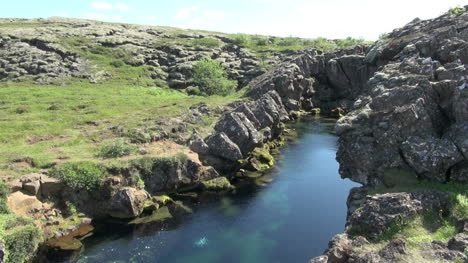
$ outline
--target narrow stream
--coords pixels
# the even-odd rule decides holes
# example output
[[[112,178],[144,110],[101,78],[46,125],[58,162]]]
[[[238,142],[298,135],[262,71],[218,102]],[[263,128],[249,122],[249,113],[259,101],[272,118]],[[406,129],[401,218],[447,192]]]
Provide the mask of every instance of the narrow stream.
[[[88,262],[175,263],[213,263],[217,262],[230,263],[243,263],[306,262],[311,258],[322,253],[331,237],[343,231],[346,217],[346,199],[350,189],[358,184],[341,179],[338,173],[338,164],[335,159],[337,147],[337,137],[330,134],[335,121],[321,120],[308,120],[296,123],[291,127],[299,131],[300,138],[283,149],[277,165],[271,175],[274,179],[271,183],[252,192],[203,203],[196,207],[194,213],[176,224],[150,224],[129,228],[113,225],[98,228],[98,232],[84,241],[85,249],[77,261],[81,263]]]

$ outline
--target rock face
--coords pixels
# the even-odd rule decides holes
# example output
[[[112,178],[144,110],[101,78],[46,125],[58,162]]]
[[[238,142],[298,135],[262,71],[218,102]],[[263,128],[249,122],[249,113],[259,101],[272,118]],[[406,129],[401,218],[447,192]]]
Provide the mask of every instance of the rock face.
[[[237,144],[243,158],[261,141],[262,129],[269,128],[273,134],[268,140],[275,138],[279,130],[279,123],[291,117],[293,112],[301,109],[308,110],[319,107],[325,115],[346,115],[337,122],[336,131],[340,137],[337,159],[340,163],[340,176],[367,185],[377,185],[382,183],[385,172],[389,169],[395,168],[411,170],[419,177],[438,182],[456,181],[467,182],[468,90],[467,86],[468,36],[468,13],[457,15],[447,14],[432,20],[421,21],[417,20],[389,34],[386,40],[379,41],[372,47],[359,46],[325,54],[311,50],[285,62],[272,71],[256,79],[246,94],[255,101],[240,103],[236,109],[225,115],[216,126],[216,134],[224,133],[231,141],[224,144],[231,149],[220,149],[213,145],[198,152],[205,155],[211,155],[232,161],[240,156],[231,143]],[[228,157],[223,155],[228,151],[234,152]]]
[[[390,41],[380,41],[366,54],[364,66],[378,68],[368,81],[360,95],[350,109],[350,113],[338,122],[337,129],[340,136],[338,156],[342,176],[364,184],[379,184],[386,169],[396,167],[411,169],[420,177],[440,182],[452,180],[466,183],[466,147],[468,111],[468,89],[466,85],[466,54],[468,14],[463,14],[458,16],[447,14],[432,20],[416,21],[394,31],[387,36]]]
[[[164,192],[173,192],[182,187],[187,186],[193,186],[205,181],[218,177],[219,175],[217,171],[211,167],[202,166],[201,164],[191,160],[184,161],[175,161],[171,162],[163,161],[155,161],[151,166],[151,171],[140,170],[141,177],[145,184],[145,189],[152,194]]]

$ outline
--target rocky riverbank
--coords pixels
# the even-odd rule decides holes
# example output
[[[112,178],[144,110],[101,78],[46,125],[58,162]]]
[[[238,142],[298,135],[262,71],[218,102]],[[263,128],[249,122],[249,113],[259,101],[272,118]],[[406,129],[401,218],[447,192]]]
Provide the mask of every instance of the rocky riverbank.
[[[435,191],[424,192],[410,191],[402,193],[377,195],[363,198],[363,203],[349,215],[347,230],[356,234],[351,240],[347,234],[337,236],[330,244],[325,256],[313,260],[313,262],[392,262],[400,260],[408,260],[463,261],[468,257],[464,254],[467,244],[465,225],[468,209],[466,202],[468,171],[467,146],[468,96],[466,64],[468,13],[449,12],[435,19],[423,21],[416,19],[401,29],[397,29],[371,47],[361,47],[325,54],[309,51],[281,65],[275,70],[257,79],[247,93],[254,101],[239,104],[233,113],[227,114],[217,125],[216,133],[207,137],[198,152],[210,156],[209,159],[232,165],[233,161],[244,158],[266,137],[276,132],[280,123],[293,116],[293,112],[302,109],[310,110],[317,108],[327,114],[345,115],[337,123],[336,130],[340,138],[337,158],[340,163],[341,176],[362,184],[367,187],[388,187],[387,192],[402,186],[411,187],[410,180],[425,180],[434,184],[441,183],[455,185],[459,190],[452,193],[452,198],[464,199],[450,203],[447,193]],[[436,240],[413,242],[419,251],[412,253],[407,252],[405,239],[393,240],[381,249],[372,248],[360,253],[354,252],[370,242],[361,236],[367,231],[377,235],[389,230],[393,224],[409,221],[427,212],[439,214],[441,220],[455,221],[460,226],[452,238],[446,243]],[[460,214],[453,211],[457,205],[461,210]]]
[[[229,192],[235,189],[230,183],[249,178],[275,164],[269,152],[283,143],[284,123],[306,112],[339,118],[335,131],[340,138],[337,156],[341,176],[363,184],[363,188],[352,191],[348,202],[349,212],[346,233],[336,236],[323,256],[316,258],[311,262],[392,262],[400,260],[415,261],[462,261],[467,257],[464,253],[467,243],[466,221],[468,210],[466,200],[468,193],[468,90],[466,81],[468,58],[468,12],[449,12],[435,19],[422,21],[417,19],[387,35],[372,46],[360,45],[327,53],[317,50],[309,50],[291,58],[275,60],[277,67],[252,81],[248,87],[245,100],[229,103],[207,137],[195,131],[189,139],[177,141],[199,155],[189,158],[185,155],[164,158],[146,157],[118,159],[119,164],[111,163],[104,166],[87,163],[58,166],[40,174],[32,174],[10,181],[9,207],[17,214],[37,219],[48,237],[61,237],[64,233],[73,232],[88,217],[122,219],[135,223],[159,220],[191,212],[184,204],[167,197],[196,199],[200,191]],[[94,45],[132,50],[132,56],[122,55],[126,64],[150,65],[155,79],[167,81],[169,87],[184,89],[190,87],[189,64],[203,56],[221,59],[229,74],[242,86],[263,72],[251,67],[259,64],[241,50],[229,44],[230,40],[219,35],[188,35],[178,33],[177,39],[201,44],[184,48],[162,45],[155,49],[145,46],[153,35],[165,40],[168,33],[122,25],[104,25],[101,32],[89,32],[91,21],[60,21],[73,29],[57,31],[71,38],[85,34],[90,48],[97,52]],[[1,61],[0,79],[16,81],[34,76],[36,82],[45,83],[76,75],[98,82],[107,78],[105,71],[88,70],[79,52],[74,55],[59,46],[65,43],[43,38],[52,28],[37,30],[10,30],[1,36],[0,49],[9,58],[25,53],[35,54],[24,61]],[[429,220],[436,230],[447,229],[442,237],[429,235],[421,239],[412,239],[411,233],[395,238],[407,226],[422,226]],[[76,182],[67,176],[71,172],[79,176],[93,173],[97,179]],[[207,39],[224,42],[219,48],[206,48]],[[49,70],[41,60],[49,61],[48,65],[56,65]],[[5,254],[1,248],[0,258]]]

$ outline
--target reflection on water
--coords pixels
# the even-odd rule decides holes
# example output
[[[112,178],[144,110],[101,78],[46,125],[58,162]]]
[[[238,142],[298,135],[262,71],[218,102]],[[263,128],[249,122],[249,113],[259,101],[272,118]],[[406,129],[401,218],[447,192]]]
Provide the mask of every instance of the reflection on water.
[[[297,141],[287,146],[282,152],[276,168],[271,175],[275,178],[267,186],[248,193],[231,197],[225,197],[201,204],[195,208],[195,213],[182,219],[182,222],[170,222],[126,227],[111,225],[99,227],[100,231],[84,242],[86,249],[77,262],[139,262],[177,263],[200,262],[206,263],[219,262],[228,263],[305,262],[309,259],[322,253],[331,237],[336,234],[343,231],[346,213],[346,199],[350,188],[356,185],[352,182],[340,179],[338,172],[338,165],[335,159],[337,138],[328,133],[333,126],[333,121],[319,120],[310,120],[297,123],[293,126],[301,135]]]

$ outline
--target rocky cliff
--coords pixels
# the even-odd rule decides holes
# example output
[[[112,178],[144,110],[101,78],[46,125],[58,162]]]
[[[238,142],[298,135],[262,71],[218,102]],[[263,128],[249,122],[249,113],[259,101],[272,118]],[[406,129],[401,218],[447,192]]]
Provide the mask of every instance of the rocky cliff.
[[[216,125],[216,134],[206,139],[210,154],[229,160],[239,160],[259,144],[263,129],[277,127],[280,122],[289,118],[294,111],[318,108],[326,115],[347,114],[338,121],[336,129],[340,138],[337,158],[340,163],[340,172],[343,178],[348,178],[365,185],[376,185],[384,183],[385,174],[389,169],[398,168],[412,171],[418,177],[440,182],[454,181],[462,183],[467,181],[467,149],[468,91],[466,84],[468,17],[467,13],[460,15],[447,14],[433,20],[421,21],[417,20],[391,33],[371,47],[357,46],[353,48],[325,54],[315,51],[308,51],[282,64],[275,70],[257,79],[247,93],[254,101],[241,104]],[[219,151],[219,141],[227,148]]]
[[[297,115],[298,110],[318,112],[319,108],[326,115],[340,117],[335,130],[339,136],[339,149],[337,155],[341,176],[362,184],[367,188],[355,190],[350,196],[347,229],[365,228],[364,232],[379,234],[389,230],[395,225],[435,211],[447,216],[453,216],[448,196],[439,191],[401,193],[366,197],[372,187],[392,187],[405,184],[409,180],[424,179],[434,183],[450,183],[459,186],[461,195],[468,194],[468,97],[467,76],[468,54],[468,12],[449,12],[437,18],[423,21],[416,19],[402,28],[393,31],[371,47],[359,46],[349,49],[323,54],[314,50],[308,51],[280,65],[274,70],[255,80],[246,94],[254,101],[237,104],[232,112],[227,114],[218,122],[214,133],[198,143],[203,151],[192,149],[228,164],[248,157],[249,152],[281,134],[281,123]],[[363,237],[356,239],[345,234],[335,237],[331,242],[325,256],[315,258],[310,262],[394,262],[400,260],[410,260],[461,261],[467,259],[464,253],[466,246],[466,211],[459,216],[450,217],[462,226],[457,230],[458,234],[448,242],[417,243],[417,247],[422,251],[416,258],[407,249],[408,243],[404,240],[393,240],[381,249],[369,248],[369,241]]]

